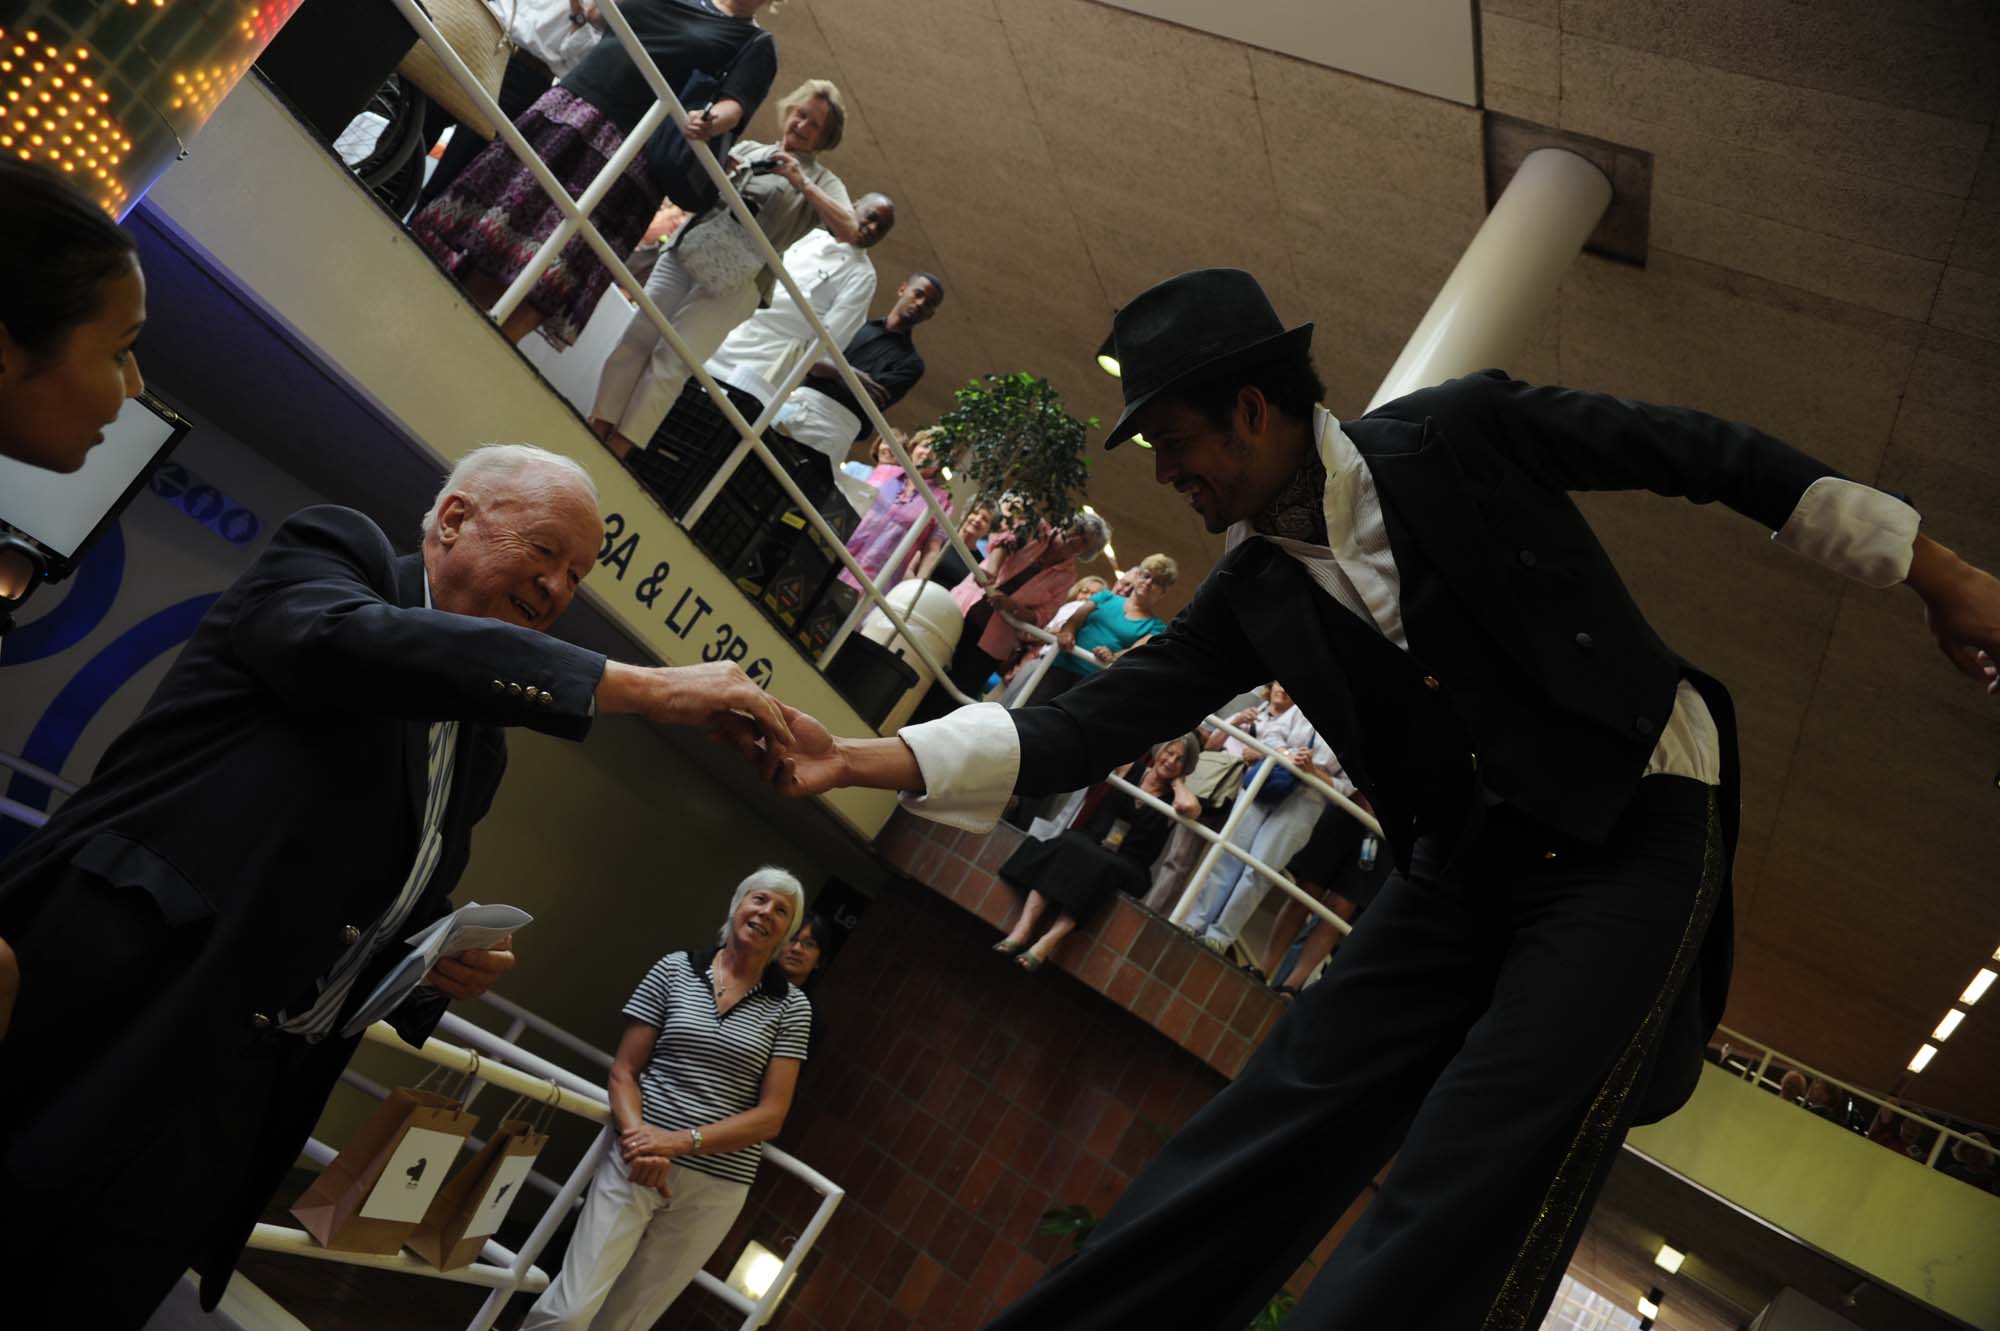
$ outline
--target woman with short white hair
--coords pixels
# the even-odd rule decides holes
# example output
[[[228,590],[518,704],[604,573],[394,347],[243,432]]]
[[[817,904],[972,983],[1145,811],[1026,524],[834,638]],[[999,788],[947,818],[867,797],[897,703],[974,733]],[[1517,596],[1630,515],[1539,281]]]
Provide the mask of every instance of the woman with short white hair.
[[[784,1123],[808,1048],[812,1016],[807,997],[787,981],[775,960],[805,915],[804,890],[792,873],[767,865],[738,884],[715,949],[667,954],[651,968],[623,1009],[627,1022],[608,1081],[613,1145],[596,1172],[561,1270],[521,1324],[521,1331],[643,1331],[653,1325],[719,1245],[743,1205],[765,1143]]]

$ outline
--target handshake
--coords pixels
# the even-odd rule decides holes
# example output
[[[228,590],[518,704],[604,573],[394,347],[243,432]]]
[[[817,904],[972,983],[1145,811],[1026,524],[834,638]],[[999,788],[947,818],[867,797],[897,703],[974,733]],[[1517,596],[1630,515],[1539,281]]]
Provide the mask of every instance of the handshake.
[[[712,741],[737,751],[756,766],[762,778],[787,795],[807,796],[844,786],[860,785],[888,789],[921,789],[921,774],[909,749],[898,739],[837,740],[818,720],[773,698],[733,662],[720,662],[680,667],[643,667],[608,661],[595,698],[599,714],[633,713],[660,723],[688,726],[703,731]]]

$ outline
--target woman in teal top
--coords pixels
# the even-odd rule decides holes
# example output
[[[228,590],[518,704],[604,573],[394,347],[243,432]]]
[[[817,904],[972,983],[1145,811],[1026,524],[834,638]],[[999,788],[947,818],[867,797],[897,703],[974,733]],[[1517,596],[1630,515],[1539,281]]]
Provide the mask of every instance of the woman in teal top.
[[[1054,696],[1115,660],[1118,656],[1166,629],[1167,625],[1152,613],[1159,596],[1175,582],[1178,570],[1174,559],[1164,554],[1149,555],[1120,579],[1130,588],[1123,596],[1113,589],[1097,593],[1086,608],[1071,617],[1057,632],[1060,651],[1030,702],[1038,702]],[[1067,650],[1074,645],[1094,657],[1096,664],[1087,663]]]

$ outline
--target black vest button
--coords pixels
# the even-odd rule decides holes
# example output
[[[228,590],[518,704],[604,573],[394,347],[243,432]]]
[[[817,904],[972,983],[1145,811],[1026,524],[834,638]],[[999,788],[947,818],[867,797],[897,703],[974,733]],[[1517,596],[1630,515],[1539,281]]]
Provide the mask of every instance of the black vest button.
[[[1594,647],[1594,641],[1588,632],[1578,632],[1574,638],[1575,644],[1580,650],[1589,651]]]
[[[1635,719],[1633,724],[1636,732],[1642,735],[1651,735],[1655,728],[1655,723],[1649,718],[1641,716]]]
[[[1441,687],[1441,683],[1435,675],[1427,674],[1422,677],[1422,682],[1425,687],[1433,692],[1438,691]]]
[[[1518,552],[1518,559],[1523,566],[1532,567],[1536,565],[1536,555],[1532,550],[1523,549]]]

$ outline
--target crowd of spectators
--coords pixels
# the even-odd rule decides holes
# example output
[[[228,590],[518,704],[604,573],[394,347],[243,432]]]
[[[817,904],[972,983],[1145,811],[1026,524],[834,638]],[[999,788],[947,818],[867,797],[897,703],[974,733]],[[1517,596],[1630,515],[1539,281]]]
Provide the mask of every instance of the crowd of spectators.
[[[944,301],[945,283],[935,273],[915,272],[898,284],[890,311],[868,320],[879,281],[867,251],[894,228],[895,203],[882,192],[854,194],[824,158],[842,143],[848,114],[840,89],[827,78],[807,78],[778,101],[774,143],[739,137],[771,92],[778,65],[777,41],[756,19],[768,0],[626,0],[620,10],[690,114],[684,131],[669,124],[654,133],[604,192],[590,218],[609,246],[627,261],[691,354],[718,379],[767,402],[815,342],[811,323],[695,163],[690,144],[713,150],[764,237],[856,372],[861,394],[886,411],[924,374],[911,334]],[[486,0],[514,46],[497,99],[549,173],[580,199],[655,101],[652,90],[591,0]],[[409,224],[417,238],[483,307],[494,305],[564,219],[511,148],[437,114],[426,126],[432,137],[448,130]],[[595,431],[621,459],[647,447],[693,373],[641,309],[632,308],[598,371],[588,416]],[[610,270],[582,237],[571,237],[501,326],[511,341],[536,331],[560,349],[575,346],[611,283]],[[865,435],[865,410],[829,357],[817,357],[772,428],[838,464]],[[856,513],[867,511],[870,495],[848,487]]]
[[[1996,1153],[1989,1133],[1978,1124],[1962,1122],[1932,1110],[1862,1095],[1801,1069],[1766,1068],[1759,1077],[1753,1054],[1722,1043],[1708,1047],[1709,1061],[1749,1080],[1808,1113],[1901,1154],[1919,1164],[1930,1165],[1935,1150],[1937,1171],[1985,1191],[2000,1194],[2000,1169],[1996,1169]],[[1940,1149],[1934,1124],[1961,1135],[1948,1137]]]

